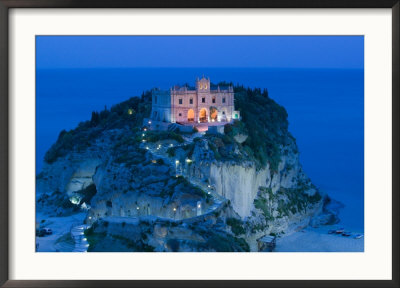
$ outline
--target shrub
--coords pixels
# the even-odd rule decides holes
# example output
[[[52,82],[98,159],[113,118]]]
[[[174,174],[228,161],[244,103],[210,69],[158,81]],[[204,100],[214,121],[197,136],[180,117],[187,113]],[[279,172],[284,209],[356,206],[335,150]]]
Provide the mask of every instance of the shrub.
[[[228,134],[232,132],[233,130],[232,125],[230,124],[226,124],[224,127],[224,134]]]
[[[244,127],[239,126],[242,124],[235,122],[233,127],[227,127],[229,133],[230,128],[239,130],[246,129],[249,136],[243,144],[244,146],[248,146],[254,153],[255,158],[261,166],[265,166],[269,162],[272,170],[276,170],[280,159],[280,146],[285,146],[288,135],[288,129],[287,112],[283,107],[277,104],[274,100],[270,99],[267,90],[245,88],[242,86],[234,86],[235,96],[235,103],[236,109],[240,110]]]
[[[88,121],[81,122],[75,129],[69,131],[63,130],[61,131],[57,140],[46,153],[44,159],[48,163],[52,163],[60,157],[64,157],[71,151],[75,149],[81,151],[86,149],[102,134],[104,130],[129,127],[131,128],[139,126],[142,124],[144,118],[150,114],[151,108],[151,90],[143,93],[142,98],[134,97],[115,105],[109,111],[106,106],[103,111],[98,112],[96,111],[92,112],[91,119]],[[136,112],[131,115],[128,114],[129,108]]]
[[[145,138],[147,141],[152,143],[157,142],[162,140],[171,139],[176,141],[179,143],[183,143],[184,141],[183,137],[180,135],[174,132],[168,131],[148,131]]]
[[[230,226],[233,233],[237,236],[245,233],[245,230],[242,225],[243,224],[242,221],[239,220],[235,218],[227,218],[226,221],[227,225],[229,225]]]
[[[174,157],[175,155],[175,148],[173,147],[171,147],[167,149],[167,153],[169,157]]]
[[[262,197],[259,197],[254,200],[254,204],[255,208],[260,209],[262,212],[264,216],[267,221],[272,220],[273,218],[271,214],[267,205],[267,201],[266,199]]]

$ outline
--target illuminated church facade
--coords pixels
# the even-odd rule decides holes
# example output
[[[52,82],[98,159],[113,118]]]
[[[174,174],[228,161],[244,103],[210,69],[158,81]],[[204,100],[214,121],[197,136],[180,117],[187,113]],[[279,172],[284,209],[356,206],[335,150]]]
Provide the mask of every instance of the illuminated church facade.
[[[235,111],[234,106],[234,91],[232,86],[222,87],[218,86],[211,88],[210,79],[203,76],[201,79],[196,79],[195,87],[192,88],[187,86],[175,86],[166,91],[158,90],[153,90],[152,95],[152,109],[150,119],[161,122],[185,124],[197,123],[230,122],[234,119],[239,119],[240,115],[239,111]]]

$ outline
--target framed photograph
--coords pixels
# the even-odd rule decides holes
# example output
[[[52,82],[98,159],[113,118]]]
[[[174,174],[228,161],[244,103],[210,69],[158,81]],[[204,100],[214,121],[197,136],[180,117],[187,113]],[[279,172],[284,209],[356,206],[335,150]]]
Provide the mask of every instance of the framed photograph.
[[[0,1],[1,36],[0,215],[2,232],[0,238],[0,286],[5,287],[108,287],[163,286],[336,287],[399,287],[398,139],[399,101],[399,1],[218,1],[161,2],[157,1]]]

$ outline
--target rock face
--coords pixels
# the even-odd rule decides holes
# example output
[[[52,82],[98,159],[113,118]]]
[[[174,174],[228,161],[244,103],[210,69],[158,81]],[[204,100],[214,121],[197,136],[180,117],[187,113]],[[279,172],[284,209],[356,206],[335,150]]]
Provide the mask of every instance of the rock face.
[[[254,199],[260,186],[265,186],[268,179],[270,182],[270,173],[268,169],[257,171],[255,167],[247,167],[239,165],[232,165],[224,163],[216,163],[210,165],[210,183],[215,186],[217,193],[231,201],[233,209],[243,218],[249,217],[252,209]]]
[[[207,138],[194,143],[192,158],[193,162],[182,169],[185,177],[195,178],[199,181],[208,181],[209,185],[213,187],[218,194],[229,200],[233,209],[245,224],[248,234],[261,235],[268,233],[290,233],[303,228],[308,225],[313,217],[321,212],[323,204],[322,197],[305,173],[304,173],[300,164],[296,145],[294,141],[289,141],[285,147],[281,147],[281,160],[275,172],[269,166],[262,168],[257,168],[254,162],[250,161],[237,146],[229,148],[237,158],[228,161],[215,159],[216,152],[210,149],[215,138]],[[189,157],[185,153],[176,157]]]
[[[214,203],[208,194],[194,186],[183,177],[177,177],[171,167],[161,159],[154,158],[151,153],[139,147],[140,143],[136,141],[129,130],[122,129],[104,133],[95,144],[80,153],[72,152],[50,164],[46,164],[40,176],[37,180],[37,194],[38,200],[43,199],[44,195],[50,196],[56,191],[66,194],[75,205],[90,205],[91,208],[88,213],[88,222],[91,223],[103,217],[128,217],[147,216],[151,215],[176,220],[193,217],[198,214],[199,206],[205,210]],[[90,203],[83,203],[81,191],[93,183],[96,187],[97,193],[91,198]],[[56,200],[52,197],[52,203]]]
[[[91,229],[85,234],[89,240],[90,246],[89,251],[94,251],[98,252],[105,251],[147,251],[170,252],[243,252],[249,251],[249,246],[243,238],[236,237],[224,228],[222,219],[230,214],[229,207],[225,210],[220,212],[217,216],[213,214],[172,222],[159,218],[148,216],[137,218],[115,217],[106,217],[94,223]]]
[[[179,145],[173,140],[164,141],[163,145],[169,143],[175,145],[175,157],[168,157],[166,153],[163,157],[154,155],[151,151],[143,149],[143,143],[134,139],[136,135],[124,129],[105,132],[95,143],[85,150],[78,153],[74,151],[50,164],[46,164],[37,182],[38,196],[45,194],[50,195],[56,191],[66,194],[71,199],[91,184],[96,185],[97,192],[90,201],[87,221],[91,223],[105,217],[125,217],[154,216],[174,220],[186,219],[199,215],[198,206],[205,210],[213,204],[213,199],[200,188],[193,186],[191,182],[208,184],[222,198],[228,200],[234,211],[241,220],[246,222],[248,233],[261,232],[288,233],[298,226],[306,226],[314,214],[321,210],[322,202],[316,189],[302,170],[299,160],[295,143],[291,142],[281,150],[282,156],[276,171],[272,171],[270,167],[258,168],[240,147],[240,143],[232,143],[224,144],[219,135],[209,136]],[[289,192],[296,196],[296,200],[303,209],[290,207],[289,202],[294,200],[287,197]],[[178,167],[174,165],[175,159],[180,159],[180,177],[176,177]],[[155,142],[147,145],[154,147],[162,142]],[[81,195],[75,204],[82,205]],[[267,206],[271,213],[265,215]],[[225,156],[216,159],[218,153]],[[191,157],[191,162],[184,161]]]
[[[132,251],[207,251],[257,251],[256,239],[266,234],[287,234],[311,224],[315,226],[336,222],[337,210],[324,207],[328,198],[320,193],[304,172],[300,164],[295,139],[286,131],[287,123],[274,120],[278,128],[270,138],[265,131],[275,127],[271,126],[257,130],[266,138],[254,139],[256,134],[241,122],[225,125],[224,134],[178,134],[166,131],[150,131],[133,123],[142,123],[143,117],[148,111],[149,103],[143,100],[132,99],[128,104],[137,105],[134,110],[142,116],[125,112],[132,111],[131,106],[122,106],[110,111],[105,110],[88,122],[81,123],[76,130],[62,133],[46,156],[47,162],[36,180],[38,208],[50,214],[63,215],[82,209],[87,210],[86,222],[93,225],[92,247],[97,252],[109,245]],[[104,241],[93,242],[100,234],[106,237]],[[253,143],[260,143],[261,151],[255,151],[258,146]],[[221,241],[229,244],[220,247]],[[146,225],[139,219],[147,219]]]

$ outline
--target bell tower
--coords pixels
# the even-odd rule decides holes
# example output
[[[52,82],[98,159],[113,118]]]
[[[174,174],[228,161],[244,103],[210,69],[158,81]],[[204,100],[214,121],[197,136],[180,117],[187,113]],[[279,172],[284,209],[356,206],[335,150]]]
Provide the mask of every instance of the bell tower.
[[[204,75],[201,79],[197,78],[196,81],[196,89],[198,93],[205,92],[209,92],[210,90],[210,78],[205,78]]]

